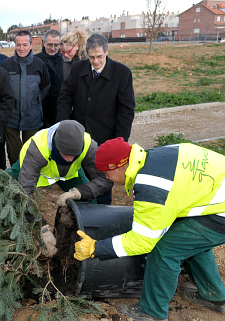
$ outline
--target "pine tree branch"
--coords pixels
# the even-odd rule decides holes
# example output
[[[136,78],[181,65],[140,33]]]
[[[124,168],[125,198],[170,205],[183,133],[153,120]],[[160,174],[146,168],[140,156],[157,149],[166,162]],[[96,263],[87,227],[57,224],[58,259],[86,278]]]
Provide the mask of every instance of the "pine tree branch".
[[[7,252],[7,254],[12,255],[20,255],[25,257],[29,256],[27,254],[18,252]]]

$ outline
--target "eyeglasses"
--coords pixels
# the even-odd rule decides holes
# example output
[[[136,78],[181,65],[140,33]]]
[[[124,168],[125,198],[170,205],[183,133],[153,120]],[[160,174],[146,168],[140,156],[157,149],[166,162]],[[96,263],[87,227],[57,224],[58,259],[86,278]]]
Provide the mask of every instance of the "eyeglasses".
[[[99,60],[104,59],[106,55],[105,54],[101,54],[103,55],[91,56],[89,54],[89,59],[92,60],[98,59]]]
[[[48,43],[46,44],[48,48],[54,47],[57,48],[59,47],[59,44],[56,44]]]
[[[63,51],[61,50],[62,55],[63,54],[70,54],[74,48],[76,46],[73,46],[70,50],[66,51]]]

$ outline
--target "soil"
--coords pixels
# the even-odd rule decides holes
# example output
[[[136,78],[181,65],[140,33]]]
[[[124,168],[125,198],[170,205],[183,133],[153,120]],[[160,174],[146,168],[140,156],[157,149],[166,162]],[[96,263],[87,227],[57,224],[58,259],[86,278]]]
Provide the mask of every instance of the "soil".
[[[133,125],[129,143],[133,144],[135,142],[146,148],[152,148],[155,144],[155,140],[158,136],[167,135],[171,133],[183,133],[185,138],[195,141],[207,139],[213,139],[224,136],[225,111],[223,106],[219,107],[212,107],[200,109],[194,107],[189,111],[171,112],[169,113],[153,114],[142,116],[136,115]],[[130,44],[123,44],[122,55],[113,53],[109,56],[114,59],[124,63],[130,67],[140,64],[160,64],[160,66],[166,66],[171,65],[178,70],[182,67],[182,59],[186,59],[192,68],[196,67],[194,56],[190,54],[189,47],[185,50],[181,50],[180,56],[173,53],[173,57],[168,49],[166,54],[159,54],[155,51],[151,56],[143,54],[140,62],[140,56],[133,53]],[[206,308],[197,307],[182,299],[178,286],[177,291],[173,299],[170,304],[169,315],[169,321],[225,321],[225,316],[212,311]],[[99,303],[104,311],[104,315],[90,314],[83,316],[83,321],[95,321],[99,320],[104,321],[132,321],[117,311],[117,306],[121,303],[133,304],[138,302],[138,298],[115,298],[93,299]],[[46,188],[38,188],[42,196],[41,207],[41,213],[52,227],[54,227],[56,214],[58,210],[57,199],[62,192],[57,184]],[[145,86],[147,79],[134,79],[135,94],[144,94],[156,91],[166,91],[177,92],[178,90],[172,80],[159,78]],[[115,185],[113,189],[113,205],[132,206],[132,194],[128,197],[125,192],[123,186]],[[75,228],[72,221],[71,226],[66,226],[71,232],[69,234],[64,225],[58,232],[70,236],[71,247],[67,253],[64,243],[58,244],[59,248],[71,256],[73,256],[74,239],[76,238],[74,231]],[[215,254],[220,273],[225,284],[225,249],[223,245],[214,249]],[[16,312],[13,321],[25,321],[30,314],[34,301],[30,299],[26,307]],[[195,51],[195,55],[211,54],[212,48],[200,46]],[[13,55],[15,48],[1,49],[1,53],[11,56]],[[120,45],[110,45],[110,50],[119,49]],[[179,283],[185,279],[187,275],[183,274],[179,278]],[[72,266],[75,271],[80,267],[74,262]],[[40,48],[34,48],[34,53],[40,52]],[[147,45],[139,45],[140,51]],[[65,264],[63,258],[58,264]],[[218,51],[222,49],[224,55],[224,48],[218,47]],[[34,321],[37,314],[31,319]],[[73,285],[67,291],[71,291]],[[56,264],[56,269],[60,266]],[[160,45],[158,45],[160,51]]]
[[[78,229],[76,222],[75,222],[72,210],[68,207],[63,207],[58,209],[56,216],[55,222],[55,226],[57,238],[57,242],[56,247],[58,248],[58,252],[56,254],[53,259],[53,269],[52,274],[55,280],[55,284],[60,291],[66,296],[70,296],[74,294],[74,284],[76,284],[81,263],[77,260],[74,259],[74,244],[79,240],[78,236],[76,232]]]

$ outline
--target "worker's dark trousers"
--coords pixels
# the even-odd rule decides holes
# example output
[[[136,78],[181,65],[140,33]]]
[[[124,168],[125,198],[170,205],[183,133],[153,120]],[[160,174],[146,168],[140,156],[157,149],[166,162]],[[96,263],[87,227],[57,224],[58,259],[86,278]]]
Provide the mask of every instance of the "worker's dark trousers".
[[[22,147],[25,142],[36,133],[39,129],[30,130],[26,130],[22,131],[22,141],[20,137],[21,133],[18,129],[6,126],[4,126],[4,135],[5,135],[8,158],[11,166],[17,162],[19,158],[19,154]]]
[[[191,269],[192,275],[197,285],[200,296],[206,300],[217,301],[221,301],[225,300],[225,288],[219,273],[212,249],[213,247],[221,245],[225,243],[225,234],[221,234],[205,227],[191,218],[186,218],[173,224],[172,226],[156,245],[152,252],[148,254],[145,271],[142,295],[139,304],[142,310],[154,317],[161,319],[168,318],[169,304],[173,297],[177,287],[178,279],[181,269],[181,261],[189,259],[188,262]]]

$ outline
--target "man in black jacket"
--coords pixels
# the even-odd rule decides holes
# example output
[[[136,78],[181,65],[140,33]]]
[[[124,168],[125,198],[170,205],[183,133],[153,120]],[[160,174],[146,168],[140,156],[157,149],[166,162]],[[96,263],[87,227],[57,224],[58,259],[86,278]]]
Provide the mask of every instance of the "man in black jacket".
[[[14,55],[3,62],[1,66],[8,72],[15,96],[16,102],[11,114],[4,125],[4,131],[9,161],[11,166],[18,161],[21,146],[43,126],[43,115],[42,102],[49,89],[49,75],[46,66],[42,60],[33,55],[32,46],[32,35],[26,30],[20,30],[15,38],[15,51]],[[22,131],[22,141],[20,136]]]
[[[2,131],[0,135],[4,134],[2,135],[4,136],[1,136],[0,149],[0,168],[4,170],[6,169],[6,161],[5,144],[5,140],[4,133]],[[8,58],[9,57],[3,54],[0,54],[0,64],[1,66],[2,62]],[[2,86],[5,84],[1,84],[0,86]],[[4,93],[1,94],[4,96]],[[2,129],[3,131],[3,126]],[[1,128],[0,130],[1,132]]]
[[[44,128],[48,128],[56,123],[57,101],[63,80],[63,62],[62,55],[59,48],[60,40],[60,34],[58,30],[52,29],[47,31],[44,38],[43,43],[42,52],[34,55],[43,60],[48,70],[50,78],[50,87],[48,92],[43,101],[42,100],[44,123]]]
[[[4,68],[0,67],[0,149],[0,168],[4,170],[6,169],[5,156],[5,151],[4,147],[5,143],[3,131],[3,125],[4,123],[10,115],[14,106],[15,102],[14,93],[10,83],[10,79],[8,73]]]
[[[128,67],[118,62],[114,61],[108,57],[108,41],[103,35],[97,34],[93,34],[87,39],[86,49],[89,59],[81,60],[73,64],[70,73],[62,86],[57,106],[57,120],[73,119],[81,123],[96,142],[100,145],[107,140],[119,137],[123,137],[125,141],[128,141],[134,116],[135,100],[133,86],[132,73]],[[97,203],[111,204],[111,194],[99,197]]]

